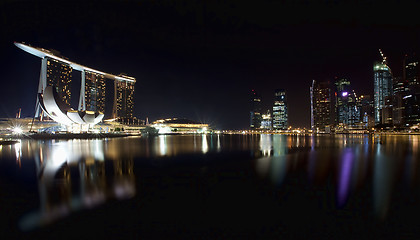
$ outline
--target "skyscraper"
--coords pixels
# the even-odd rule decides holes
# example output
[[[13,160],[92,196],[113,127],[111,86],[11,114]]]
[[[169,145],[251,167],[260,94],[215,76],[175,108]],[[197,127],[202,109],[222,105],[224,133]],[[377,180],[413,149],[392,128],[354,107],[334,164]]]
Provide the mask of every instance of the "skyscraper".
[[[262,114],[261,127],[263,129],[269,130],[272,129],[272,120],[270,110],[267,110],[266,114]]]
[[[103,113],[105,112],[105,79],[104,75],[95,73],[93,72],[85,71],[85,94],[86,110],[95,112],[97,111]]]
[[[350,82],[345,78],[341,78],[335,77],[334,82],[334,98],[335,102],[334,107],[335,105],[334,111],[335,121],[334,121],[336,126],[343,125],[347,125],[348,123],[349,108],[348,104],[350,95],[351,97]]]
[[[288,128],[288,118],[287,99],[285,90],[281,89],[277,89],[275,92],[275,97],[274,101],[272,118],[273,128],[275,130],[284,130]]]
[[[47,67],[46,70],[46,78],[47,86],[52,86],[58,94],[59,98],[65,103],[67,107],[70,107],[71,89],[72,69],[69,64],[60,61],[52,58],[47,57],[45,58]]]
[[[330,132],[331,128],[331,90],[329,82],[316,82],[314,79],[310,88],[311,106],[311,130],[319,132]]]
[[[381,62],[383,63],[376,62],[373,67],[374,75],[374,109],[375,125],[384,123],[382,120],[382,111],[385,106],[385,101],[388,96],[392,96],[392,90],[393,86],[391,69],[389,67],[386,62],[386,58]]]
[[[371,95],[361,95],[359,99],[360,99],[361,111],[360,117],[363,128],[368,129],[374,127],[374,120],[373,101],[372,103]]]
[[[417,58],[413,55],[410,56],[406,55],[404,59],[403,77],[406,82],[408,86],[408,90],[404,97],[403,96],[405,111],[405,124],[412,125],[420,123],[420,79],[419,62]]]
[[[250,128],[253,129],[257,129],[261,127],[261,122],[262,118],[261,111],[262,113],[261,104],[261,96],[254,90],[251,91],[250,100],[251,107],[250,114]]]
[[[334,85],[335,87],[334,93],[335,103],[334,113],[335,119],[335,126],[337,130],[343,130],[351,128],[358,128],[361,121],[361,112],[360,114],[361,107],[361,103],[354,90],[350,89],[350,81],[345,78],[337,78],[336,76]]]
[[[394,77],[393,80],[393,95],[392,99],[393,113],[392,120],[393,118],[393,125],[398,127],[402,127],[405,125],[406,121],[406,104],[405,97],[408,95],[409,91],[407,81],[400,77]]]
[[[114,84],[115,89],[114,114],[114,118],[133,118],[134,96],[134,82],[122,81],[115,81],[115,86]]]

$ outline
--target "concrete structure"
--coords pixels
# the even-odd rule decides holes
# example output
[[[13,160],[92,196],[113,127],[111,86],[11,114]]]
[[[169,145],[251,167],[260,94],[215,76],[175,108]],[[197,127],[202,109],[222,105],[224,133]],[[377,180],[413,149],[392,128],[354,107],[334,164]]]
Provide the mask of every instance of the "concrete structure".
[[[76,124],[80,125],[82,131],[87,128],[101,121],[104,116],[105,106],[105,79],[109,79],[114,80],[114,90],[113,117],[132,117],[134,86],[137,79],[123,75],[118,76],[100,71],[72,62],[61,56],[58,52],[41,48],[37,48],[21,43],[14,43],[17,47],[29,53],[41,58],[41,68],[36,105],[35,117],[41,119],[46,116],[61,124],[71,127]],[[78,109],[71,108],[70,100],[71,98],[71,76],[74,70],[81,71],[81,83]]]

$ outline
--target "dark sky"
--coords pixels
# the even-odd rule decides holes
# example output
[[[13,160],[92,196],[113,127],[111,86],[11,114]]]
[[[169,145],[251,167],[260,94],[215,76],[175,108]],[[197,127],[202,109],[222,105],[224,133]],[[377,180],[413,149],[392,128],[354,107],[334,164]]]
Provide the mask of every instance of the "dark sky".
[[[262,94],[265,109],[271,106],[275,89],[282,88],[287,91],[289,106],[289,121],[292,126],[309,127],[310,119],[309,87],[312,80],[331,80],[336,76],[347,77],[358,94],[371,94],[373,90],[373,62],[381,59],[377,49],[381,48],[390,61],[390,65],[395,75],[401,75],[403,53],[419,52],[420,40],[420,18],[418,14],[420,4],[395,1],[247,1],[196,1],[192,0],[174,1],[14,1],[2,0],[0,4],[0,46],[1,60],[0,117],[13,117],[20,107],[24,116],[33,116],[41,60],[15,47],[12,42],[25,42],[34,46],[61,51],[62,55],[77,63],[114,74],[125,73],[136,78],[135,105],[134,115],[139,118],[152,120],[169,117],[183,117],[212,124],[218,129],[236,129],[247,128],[249,123],[249,95],[252,88]]]

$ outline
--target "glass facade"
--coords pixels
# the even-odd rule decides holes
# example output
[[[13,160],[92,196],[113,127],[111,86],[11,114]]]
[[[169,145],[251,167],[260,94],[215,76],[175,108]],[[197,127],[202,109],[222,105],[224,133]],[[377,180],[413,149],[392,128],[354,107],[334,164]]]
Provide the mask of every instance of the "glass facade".
[[[420,123],[420,89],[419,62],[415,56],[410,56],[406,55],[404,59],[404,69],[403,73],[405,81],[408,86],[406,93],[403,97],[404,104],[405,110],[405,123],[409,125],[414,125]]]
[[[311,102],[311,130],[319,132],[329,132],[331,129],[332,114],[331,113],[331,90],[329,82],[316,82],[314,79],[310,88]]]
[[[392,96],[393,83],[391,69],[384,63],[375,63],[373,68],[374,72],[374,113],[375,125],[384,123],[382,119],[382,111],[385,107],[385,103],[386,98]]]
[[[281,89],[279,89],[275,91],[274,107],[273,105],[272,117],[273,129],[276,130],[284,130],[288,128],[288,120],[287,103],[287,99],[285,90]]]
[[[251,91],[250,101],[251,105],[250,118],[250,128],[253,129],[257,129],[261,128],[262,115],[261,114],[262,110],[261,105],[261,96],[254,90]]]

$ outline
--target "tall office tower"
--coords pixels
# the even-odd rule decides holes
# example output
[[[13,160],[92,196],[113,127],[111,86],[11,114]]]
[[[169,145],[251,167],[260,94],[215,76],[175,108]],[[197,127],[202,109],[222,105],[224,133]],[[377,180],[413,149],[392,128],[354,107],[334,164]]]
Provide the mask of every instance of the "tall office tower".
[[[105,79],[104,75],[92,72],[86,71],[85,72],[85,96],[86,110],[91,111],[105,113]]]
[[[383,60],[381,63],[377,62],[375,63],[373,68],[374,74],[374,105],[375,125],[383,123],[382,120],[382,110],[385,105],[385,100],[387,96],[392,96],[392,85],[393,87],[392,79],[392,75],[391,70],[387,64],[386,56],[385,58],[380,50]]]
[[[115,81],[115,85],[114,113],[114,118],[132,118],[133,116],[134,98],[134,82],[122,81]]]
[[[420,83],[420,79],[419,62],[417,58],[414,54],[412,55],[408,55],[406,54],[404,58],[403,65],[404,65],[403,72],[403,77],[408,83],[409,88],[415,90],[419,90]]]
[[[46,57],[47,64],[46,73],[46,81],[48,86],[53,86],[57,93],[60,99],[69,107],[70,107],[71,92],[71,88],[72,68],[66,63],[59,61],[55,59]]]
[[[404,95],[405,115],[406,119],[405,123],[409,125],[420,123],[420,79],[419,62],[414,55],[410,56],[406,55],[404,59],[404,63],[403,76],[404,80],[407,82],[408,88],[408,93]]]
[[[250,127],[252,129],[257,129],[261,127],[261,122],[262,118],[261,113],[262,112],[261,107],[261,96],[254,90],[251,91],[250,102]]]
[[[329,82],[316,82],[314,79],[310,88],[311,106],[311,130],[318,132],[330,132],[332,126],[331,109],[331,90]]]
[[[273,110],[272,118],[273,128],[275,130],[284,130],[288,128],[288,118],[287,99],[285,90],[281,89],[277,89],[275,92],[275,96]]]
[[[360,101],[361,106],[360,117],[363,127],[363,128],[368,129],[374,127],[374,120],[373,101],[372,103],[371,95],[361,95],[359,99]]]
[[[354,91],[350,89],[350,82],[345,78],[339,78],[335,77],[335,81],[334,86],[335,84],[334,94],[335,102],[334,100],[335,105],[334,109],[335,125],[336,129],[341,129],[343,130],[349,128],[354,128],[358,127],[358,126],[361,121],[360,117],[361,103],[359,99]]]
[[[349,108],[348,104],[351,93],[350,86],[350,81],[349,81],[345,78],[341,78],[335,77],[334,80],[334,122],[336,126],[343,125],[347,125],[348,123],[348,117]]]
[[[393,125],[399,127],[403,127],[405,124],[406,120],[405,101],[406,97],[409,93],[409,90],[407,82],[403,78],[399,77],[394,77],[393,80],[393,95],[392,99],[393,113],[392,117],[393,121]]]
[[[261,127],[263,129],[265,129],[270,130],[272,127],[272,120],[270,110],[266,110],[268,111],[264,114],[262,114]]]

